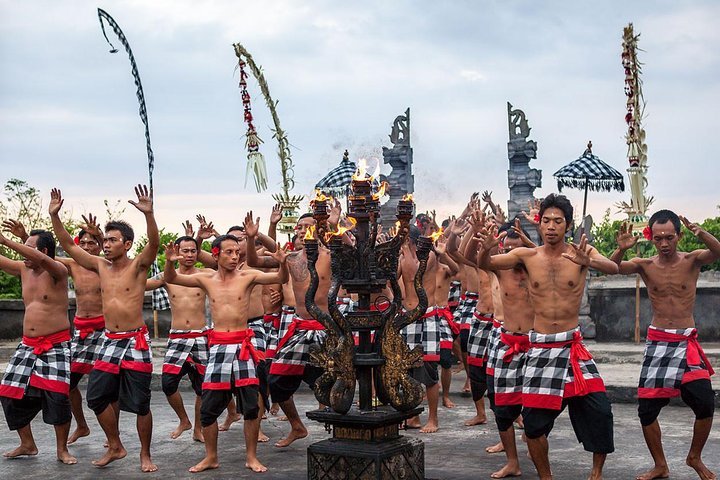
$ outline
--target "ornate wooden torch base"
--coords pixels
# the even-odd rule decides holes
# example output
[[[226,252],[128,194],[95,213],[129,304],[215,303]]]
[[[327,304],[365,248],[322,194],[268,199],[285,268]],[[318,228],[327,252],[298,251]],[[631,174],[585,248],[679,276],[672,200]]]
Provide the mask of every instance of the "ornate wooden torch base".
[[[390,407],[380,407],[372,411],[361,411],[355,408],[343,415],[337,413],[318,410],[306,413],[309,418],[325,424],[329,429],[332,425],[333,437],[308,446],[308,478],[314,480],[409,479],[424,480],[424,445],[420,439],[404,437],[399,434],[399,427],[402,422],[422,412],[423,408],[417,408],[407,412],[399,412]]]

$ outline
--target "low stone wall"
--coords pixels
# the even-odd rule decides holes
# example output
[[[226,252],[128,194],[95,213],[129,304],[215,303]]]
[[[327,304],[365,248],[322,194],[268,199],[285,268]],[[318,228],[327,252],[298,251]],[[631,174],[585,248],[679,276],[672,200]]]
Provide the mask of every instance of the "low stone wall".
[[[601,342],[606,341],[632,341],[634,337],[636,281],[634,275],[628,276],[618,275],[612,276],[594,277],[590,279],[588,291],[590,307],[590,315],[596,326],[596,340]],[[698,282],[697,297],[693,314],[701,341],[720,341],[720,275],[716,272],[703,272]],[[653,316],[646,288],[641,279],[640,284],[640,334],[643,339]]]
[[[22,335],[22,323],[24,312],[24,305],[22,300],[10,300],[0,299],[0,339],[19,339]],[[171,314],[169,309],[162,311],[158,311],[158,323],[159,329],[158,336],[163,337],[167,337],[171,322]],[[146,294],[143,307],[143,318],[152,336],[153,330],[153,314],[150,294]],[[71,298],[68,313],[69,322],[73,319],[75,312],[75,300]]]

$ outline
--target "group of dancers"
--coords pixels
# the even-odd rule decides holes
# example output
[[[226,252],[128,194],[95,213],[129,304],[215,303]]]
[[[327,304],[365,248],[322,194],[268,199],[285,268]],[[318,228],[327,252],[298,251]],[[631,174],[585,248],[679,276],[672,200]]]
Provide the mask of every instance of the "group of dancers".
[[[88,374],[86,401],[106,436],[106,452],[92,463],[101,468],[128,455],[117,430],[120,410],[136,414],[140,445],[140,467],[145,473],[158,470],[150,451],[153,423],[150,407],[152,370],[151,340],[142,314],[145,291],[166,287],[172,312],[172,323],[162,369],[162,389],[180,422],[170,435],[174,439],[191,429],[193,439],[204,443],[206,456],[189,470],[194,473],[218,467],[218,418],[227,410],[226,425],[243,418],[247,468],[259,473],[268,470],[257,457],[257,442],[268,440],[259,427],[266,410],[279,406],[289,421],[289,434],[274,445],[281,448],[309,435],[292,398],[304,380],[312,389],[322,370],[310,362],[310,349],[325,340],[324,327],[304,307],[310,280],[303,240],[316,221],[309,212],[298,219],[292,242],[277,244],[276,227],[282,216],[279,206],[272,207],[267,235],[259,230],[260,220],[248,212],[242,225],[231,226],[224,235],[200,214],[198,232],[186,221],[184,235],[162,247],[147,187],[138,184],[132,204],[146,217],[147,243],[135,257],[128,256],[135,240],[133,228],[122,220],[111,220],[102,229],[90,214],[75,237],[67,231],[59,215],[64,201],[60,190],[52,189],[49,211],[54,231],[29,230],[16,220],[6,219],[2,227],[21,241],[15,241],[0,233],[0,244],[23,256],[22,262],[0,255],[0,269],[21,278],[24,306],[23,337],[0,382],[0,397],[9,429],[19,432],[20,446],[4,455],[9,458],[38,454],[30,423],[38,413],[55,429],[58,461],[76,463],[67,446],[90,433],[77,383]],[[530,204],[523,217],[537,229],[540,244],[536,246],[518,218],[508,220],[488,192],[473,195],[462,213],[438,224],[429,214],[417,214],[400,254],[398,274],[406,310],[419,304],[413,283],[419,264],[415,248],[420,235],[436,238],[422,281],[430,305],[423,317],[401,330],[409,348],[422,347],[424,359],[409,373],[426,387],[428,417],[424,425],[417,416],[405,424],[428,434],[439,430],[438,404],[453,408],[449,393],[454,358],[461,360],[477,414],[464,425],[486,424],[485,396],[493,412],[501,441],[486,451],[505,452],[507,463],[491,477],[501,478],[521,475],[514,424],[522,425],[530,456],[540,479],[552,478],[547,439],[557,417],[567,407],[576,437],[593,456],[589,479],[600,479],[607,454],[614,452],[612,409],[601,376],[582,339],[577,318],[589,268],[608,274],[639,274],[645,282],[653,310],[638,388],[638,417],[654,466],[637,479],[665,478],[669,473],[657,417],[671,397],[681,396],[696,416],[687,463],[703,479],[717,478],[702,462],[702,453],[713,423],[714,397],[710,381],[713,371],[698,342],[693,312],[699,268],[720,259],[720,241],[697,225],[665,209],[652,214],[645,235],[658,251],[654,257],[623,259],[639,240],[627,223],[617,232],[617,250],[606,259],[584,237],[569,243],[574,208],[565,196],[553,194]],[[331,279],[329,251],[321,246],[316,266],[320,282],[314,302],[326,312]],[[195,393],[194,420],[190,421],[177,386],[186,374]],[[693,252],[678,252],[682,224],[707,247]],[[163,274],[148,279],[148,272],[161,246],[167,255]],[[69,277],[75,289],[76,314],[71,326],[67,319]],[[334,202],[328,221],[332,230],[345,223],[339,202]],[[388,287],[372,299],[372,308],[385,309],[393,294]],[[352,294],[342,293],[336,300],[343,310],[357,308]],[[68,257],[55,257],[56,239]],[[200,248],[204,240],[212,240],[211,253]],[[354,242],[352,228],[343,234],[345,242]],[[385,232],[378,241],[386,241],[393,232]],[[208,304],[212,321],[205,320]],[[77,428],[70,434],[71,417]]]

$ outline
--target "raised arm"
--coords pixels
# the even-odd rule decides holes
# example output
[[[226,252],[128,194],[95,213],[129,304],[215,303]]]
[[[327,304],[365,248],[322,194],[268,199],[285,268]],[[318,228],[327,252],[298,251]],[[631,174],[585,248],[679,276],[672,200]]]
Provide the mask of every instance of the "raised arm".
[[[282,218],[282,208],[280,203],[274,205],[271,212],[268,230],[268,237],[274,241],[272,242],[276,242],[277,230],[277,225]]]
[[[202,263],[205,267],[215,269],[217,268],[217,260],[210,254],[202,249],[202,245],[204,241],[214,236],[218,236],[218,232],[215,230],[212,222],[207,222],[204,215],[198,214],[196,217],[200,224],[199,229],[197,233],[196,240],[198,244],[198,261]]]
[[[64,202],[60,189],[53,188],[51,191],[51,200],[49,206],[49,212],[55,234],[63,250],[81,266],[87,269],[97,272],[99,267],[99,262],[106,261],[100,257],[94,256],[86,252],[74,243],[73,237],[65,229],[59,216],[59,212]]]
[[[637,237],[632,234],[633,226],[631,223],[623,222],[616,236],[616,240],[618,247],[611,255],[609,259],[615,263],[618,267],[618,273],[623,274],[628,274],[639,273],[641,268],[638,263],[630,261],[623,261],[625,252],[636,245],[640,237]]]
[[[23,264],[23,262],[10,259],[0,254],[0,270],[1,270],[10,275],[16,276],[20,277]]]
[[[200,278],[201,273],[191,275],[179,274],[175,268],[175,262],[181,259],[182,257],[179,252],[179,248],[180,247],[171,242],[165,246],[166,260],[163,278],[166,283],[179,285],[189,287],[204,288]]]
[[[700,265],[706,265],[714,262],[720,259],[720,241],[711,234],[703,229],[698,225],[689,221],[686,217],[680,216],[682,223],[701,241],[708,247],[707,250],[700,250],[696,258],[696,262]]]
[[[148,279],[146,283],[145,291],[152,291],[165,286],[164,275],[163,271],[160,274]]]
[[[37,264],[51,275],[56,282],[63,281],[67,281],[68,271],[66,267],[61,263],[49,257],[49,256],[37,249],[14,241],[7,238],[0,232],[0,244],[9,248],[17,252],[27,259]],[[18,275],[9,271],[7,272],[14,275]]]
[[[287,259],[287,253],[278,245],[276,245],[276,251],[272,252],[271,257],[276,261],[277,261],[280,267],[277,272],[268,272],[254,271],[253,283],[264,285],[279,284],[283,284],[288,281],[288,273],[286,261]]]
[[[20,243],[24,243],[29,236],[24,226],[20,221],[13,219],[8,219],[2,222],[2,226],[3,230],[10,233],[14,235],[20,239]]]
[[[435,252],[437,256],[438,262],[442,263],[448,267],[447,275],[451,277],[456,275],[459,271],[459,267],[455,261],[447,254],[446,249],[446,242],[439,242],[435,247]]]
[[[247,237],[246,260],[248,266],[255,268],[275,268],[279,267],[279,263],[274,256],[267,256],[259,257],[254,246],[255,239],[258,233],[258,222],[253,222],[252,210],[246,214],[244,226]]]
[[[131,200],[127,201],[144,214],[147,227],[147,243],[136,259],[140,270],[147,270],[156,258],[160,244],[159,233],[153,210],[153,201],[149,194],[147,186],[143,185],[138,185],[134,188],[138,199],[137,202]]]

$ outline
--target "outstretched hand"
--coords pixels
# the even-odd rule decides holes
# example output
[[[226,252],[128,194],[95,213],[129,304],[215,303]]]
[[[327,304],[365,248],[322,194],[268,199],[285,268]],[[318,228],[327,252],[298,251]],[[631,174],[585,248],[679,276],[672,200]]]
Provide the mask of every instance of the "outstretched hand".
[[[253,220],[253,212],[249,211],[246,215],[244,222],[244,226],[245,232],[248,237],[254,237],[258,234],[260,218],[258,217],[254,223]]]
[[[167,262],[174,262],[182,259],[182,255],[179,252],[179,246],[175,245],[174,242],[170,242],[165,245],[165,253]]]
[[[195,216],[199,223],[198,238],[202,240],[205,240],[214,236],[219,236],[219,233],[215,230],[212,222],[207,222],[204,215],[199,214]]]
[[[522,228],[519,218],[516,218],[514,224],[511,228],[517,234],[521,240],[524,246],[529,248],[533,248],[537,246],[525,233]]]
[[[83,214],[81,217],[84,223],[84,224],[80,227],[92,236],[96,238],[103,236],[101,229],[97,221],[97,217],[90,213],[89,212],[87,216]]]
[[[194,237],[195,233],[194,234],[194,229],[190,221],[186,219],[186,221],[182,223],[183,228],[186,236]]]
[[[2,222],[2,227],[4,231],[8,232],[17,237],[21,239],[25,239],[27,237],[27,233],[24,226],[20,221],[13,219],[8,219]]]
[[[282,218],[282,208],[280,204],[278,203],[273,206],[272,209],[270,216],[270,224],[277,225],[280,221]]]
[[[275,252],[268,252],[269,255],[281,264],[286,262],[286,261],[288,254],[282,247],[278,242],[277,247]]]
[[[50,216],[58,215],[61,208],[64,202],[60,189],[54,188],[51,191],[51,200],[48,209]]]
[[[689,230],[696,236],[698,236],[702,231],[702,229],[698,224],[690,222],[687,218],[681,215],[679,217],[685,227]]]
[[[562,257],[563,257],[579,265],[584,266],[590,266],[590,255],[592,248],[589,244],[588,246],[587,238],[585,234],[583,234],[579,245],[572,243],[570,245],[572,249],[572,253],[562,253]]]
[[[328,220],[328,224],[333,226],[338,225],[340,218],[342,210],[341,204],[339,200],[333,199],[334,203],[330,210]]]
[[[146,185],[142,185],[138,184],[135,188],[135,192],[139,201],[136,202],[132,200],[127,201],[131,204],[141,212],[145,214],[149,214],[153,213],[153,203]]]
[[[628,222],[623,222],[616,236],[616,241],[619,249],[624,251],[629,249],[633,247],[638,243],[639,237],[633,235],[633,224]]]

